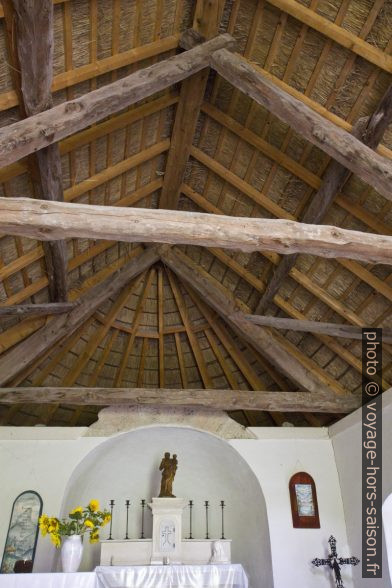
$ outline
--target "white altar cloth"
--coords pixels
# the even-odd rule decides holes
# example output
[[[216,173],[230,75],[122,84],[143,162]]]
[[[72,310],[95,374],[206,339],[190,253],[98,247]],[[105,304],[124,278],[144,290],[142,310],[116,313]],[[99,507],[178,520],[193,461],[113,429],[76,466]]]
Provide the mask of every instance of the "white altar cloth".
[[[218,565],[180,565],[128,566],[124,567],[102,566],[95,568],[100,587],[105,588],[248,588],[248,579],[241,564],[220,564]]]
[[[98,582],[95,572],[89,573],[44,573],[10,574],[0,574],[0,588],[98,588]]]

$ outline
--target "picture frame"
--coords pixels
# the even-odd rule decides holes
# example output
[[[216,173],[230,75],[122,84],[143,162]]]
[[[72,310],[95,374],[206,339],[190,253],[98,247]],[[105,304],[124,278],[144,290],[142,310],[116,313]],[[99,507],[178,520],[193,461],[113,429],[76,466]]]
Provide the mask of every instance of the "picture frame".
[[[41,496],[35,491],[31,490],[27,490],[18,495],[13,503],[7,535],[0,570],[1,574],[13,573],[23,568],[28,571],[32,571],[38,538],[39,528],[39,517],[41,516],[43,504]]]
[[[289,484],[289,490],[293,524],[293,528],[320,528],[320,523],[317,496],[315,482],[310,474],[303,472],[298,472],[291,477]]]

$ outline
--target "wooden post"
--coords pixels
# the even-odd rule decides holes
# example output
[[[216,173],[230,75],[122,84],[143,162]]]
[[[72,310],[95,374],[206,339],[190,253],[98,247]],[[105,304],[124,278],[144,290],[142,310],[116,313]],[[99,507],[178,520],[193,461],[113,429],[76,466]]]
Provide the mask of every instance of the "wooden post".
[[[29,117],[53,107],[51,88],[53,73],[53,0],[3,0],[4,13],[5,15],[9,57],[11,61],[14,87],[18,95],[22,117]],[[27,162],[36,196],[46,200],[63,201],[62,175],[60,154],[58,144],[53,144],[31,156]],[[50,297],[52,301],[67,301],[67,250],[65,241],[45,243],[44,249]]]

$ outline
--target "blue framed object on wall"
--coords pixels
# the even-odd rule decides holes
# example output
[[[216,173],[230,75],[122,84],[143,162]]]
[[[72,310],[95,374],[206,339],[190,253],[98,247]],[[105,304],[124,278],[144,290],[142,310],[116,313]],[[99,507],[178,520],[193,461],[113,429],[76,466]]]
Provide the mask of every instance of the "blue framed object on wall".
[[[32,571],[38,537],[39,527],[39,518],[42,513],[42,499],[37,492],[30,490],[22,493],[16,498],[13,504],[9,526],[1,564],[0,573],[14,573],[14,570],[16,562],[24,562],[24,566],[30,571]]]

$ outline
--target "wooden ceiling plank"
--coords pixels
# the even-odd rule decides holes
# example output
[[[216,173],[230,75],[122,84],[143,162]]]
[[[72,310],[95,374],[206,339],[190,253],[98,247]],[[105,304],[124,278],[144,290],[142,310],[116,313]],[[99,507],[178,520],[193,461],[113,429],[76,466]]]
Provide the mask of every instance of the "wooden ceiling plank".
[[[139,387],[143,387],[144,383],[144,373],[146,357],[146,353],[149,345],[149,341],[148,338],[144,337],[141,349],[141,352],[138,372],[137,385]]]
[[[66,375],[62,382],[62,386],[69,387],[74,385],[84,368],[90,360],[98,347],[102,342],[111,328],[115,320],[126,304],[134,289],[140,282],[144,275],[143,273],[136,281],[136,282],[131,288],[128,283],[120,293],[116,300],[106,315],[104,323],[100,327],[87,342],[83,351],[78,355],[78,359],[73,365],[71,369]]]
[[[0,166],[8,165],[36,151],[59,141],[139,101],[167,88],[189,76],[200,71],[209,65],[212,52],[221,47],[234,45],[230,35],[221,35],[194,48],[141,70],[108,85],[88,93],[76,99],[63,103],[48,110],[30,117],[28,121],[20,121],[0,129]]]
[[[112,240],[128,242],[146,242],[195,245],[239,250],[247,252],[258,251],[276,252],[286,255],[298,252],[329,258],[341,257],[372,263],[392,264],[392,237],[322,225],[310,225],[288,220],[238,217],[191,212],[77,204],[38,201],[24,198],[0,198],[2,213],[0,219],[0,229],[7,234],[20,235],[41,240],[71,238],[82,238]]]
[[[348,30],[334,23],[295,0],[266,0],[272,5],[289,14],[301,22],[308,25],[328,38],[355,53],[366,60],[389,73],[392,73],[392,57],[386,54],[375,46],[368,43]]]
[[[213,388],[213,384],[208,372],[207,366],[197,337],[193,331],[191,323],[188,316],[188,312],[178,284],[171,272],[166,267],[166,271],[176,304],[183,323],[185,327],[187,336],[190,344],[190,347],[194,356],[199,373],[204,386],[207,388]]]
[[[171,139],[171,147],[168,154],[163,186],[159,203],[159,207],[165,209],[177,209],[180,195],[180,189],[183,181],[191,147],[195,133],[196,127],[205,93],[210,69],[206,68],[183,81],[180,94],[180,98],[177,108]],[[194,22],[194,30],[199,33],[206,39],[210,39],[218,34],[220,22],[225,2],[221,0],[213,2],[206,0],[197,0],[195,9]]]
[[[0,357],[0,385],[3,385],[16,376],[19,372],[30,364],[50,347],[54,345],[66,335],[70,335],[84,322],[91,316],[100,305],[123,288],[131,279],[145,270],[158,260],[158,256],[154,248],[150,248],[126,264],[115,274],[110,275],[106,280],[90,289],[80,302],[76,308],[69,313],[54,318],[46,325],[6,353]]]
[[[392,167],[389,161],[375,152],[345,131],[326,120],[303,103],[284,92],[259,73],[249,62],[225,49],[214,52],[211,61],[212,67],[229,82],[258,103],[265,107],[281,120],[290,126],[312,143],[349,169],[364,181],[374,187],[388,200],[392,200],[391,186],[392,180]]]
[[[66,404],[83,406],[94,405],[112,405],[135,404],[139,405],[201,407],[216,410],[258,410],[295,412],[302,411],[341,413],[351,412],[360,406],[360,400],[352,395],[341,395],[330,392],[328,396],[320,392],[281,392],[204,389],[189,389],[119,388],[79,388],[49,387],[39,388],[0,388],[0,404],[31,403],[45,404],[50,403]]]
[[[302,218],[303,223],[320,224],[325,217],[331,205],[352,174],[347,168],[337,161],[330,162],[322,180],[322,185],[312,198]],[[373,149],[377,147],[381,140],[385,131],[392,122],[392,86],[391,84],[374,113],[365,121],[359,120],[353,131],[353,135],[357,137],[366,145]],[[263,313],[267,307],[297,261],[298,255],[284,257],[275,270],[259,303],[255,312],[257,314]]]
[[[128,341],[123,353],[121,361],[116,373],[114,384],[116,387],[120,387],[124,376],[125,370],[127,366],[130,354],[132,351],[137,334],[138,327],[143,313],[144,305],[149,293],[152,282],[155,276],[155,270],[151,269],[148,274],[147,278],[145,281],[141,295],[139,297],[132,322],[132,332],[129,337]]]
[[[23,119],[20,123],[29,125],[32,116],[46,111],[53,106],[51,88],[53,65],[54,32],[53,23],[53,0],[37,0],[32,3],[27,3],[22,0],[3,0],[6,25],[6,34],[14,86],[19,98],[20,108]],[[58,145],[52,144],[29,156],[28,167],[36,196],[49,201],[64,201],[61,161]],[[60,240],[56,242],[49,242],[43,245],[44,248],[50,298],[54,302],[67,302],[67,249],[64,241]]]
[[[158,314],[158,334],[159,338],[158,343],[159,372],[159,387],[164,388],[165,377],[165,373],[164,334],[163,336],[164,328],[164,304],[163,271],[161,267],[159,267],[158,272],[158,286],[157,290]]]

